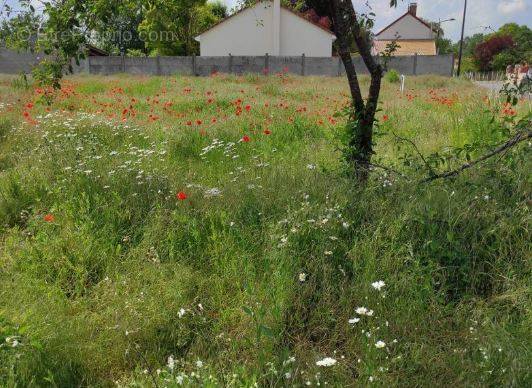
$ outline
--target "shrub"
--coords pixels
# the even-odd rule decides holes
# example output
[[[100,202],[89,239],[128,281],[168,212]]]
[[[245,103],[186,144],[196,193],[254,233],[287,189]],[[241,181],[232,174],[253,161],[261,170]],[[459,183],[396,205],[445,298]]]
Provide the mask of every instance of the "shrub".
[[[387,82],[392,83],[398,83],[400,80],[400,76],[398,72],[394,69],[392,69],[386,73],[384,77]]]

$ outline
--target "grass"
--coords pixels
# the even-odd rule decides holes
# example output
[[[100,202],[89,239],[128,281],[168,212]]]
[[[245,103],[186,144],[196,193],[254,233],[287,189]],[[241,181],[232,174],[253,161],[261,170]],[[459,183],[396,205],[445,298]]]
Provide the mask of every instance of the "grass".
[[[26,386],[294,386],[313,385],[350,386],[526,386],[530,380],[530,182],[529,144],[518,147],[501,160],[470,170],[455,179],[419,185],[375,171],[366,190],[359,187],[345,173],[338,141],[344,120],[334,115],[348,102],[345,79],[328,78],[215,76],[208,78],[69,77],[52,108],[40,103],[39,90],[16,88],[10,77],[0,79],[0,386]],[[405,96],[398,93],[396,84],[384,82],[379,132],[409,137],[426,154],[451,146],[498,140],[482,91],[467,81],[434,77],[410,77]],[[376,160],[411,173],[409,154],[388,134],[377,138]],[[330,367],[315,364],[327,356],[337,361]],[[386,283],[379,291],[371,285],[380,279]],[[531,109],[522,101],[518,115]],[[179,201],[177,192],[184,192],[188,198]],[[489,107],[499,109],[494,99]]]

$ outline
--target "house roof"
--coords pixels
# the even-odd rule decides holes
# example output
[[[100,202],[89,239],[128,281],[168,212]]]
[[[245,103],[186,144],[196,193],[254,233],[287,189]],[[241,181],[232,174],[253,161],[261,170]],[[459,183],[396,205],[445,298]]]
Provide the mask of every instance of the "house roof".
[[[415,19],[420,22],[432,31],[432,27],[430,25],[420,18],[407,11],[407,12],[394,21],[384,28],[377,33],[375,35],[376,38],[395,24],[404,18],[409,15],[413,17]],[[401,40],[400,38],[397,40]]]
[[[318,23],[312,21],[307,18],[303,14],[281,4],[281,8],[288,11],[293,14],[301,18],[312,25],[321,29],[325,32],[331,35],[335,36],[335,34],[331,31]],[[259,4],[260,3],[256,3],[256,4],[249,6],[244,7],[232,14],[226,18],[221,20],[212,26],[198,34],[197,38],[202,35],[220,25],[224,23],[235,16]]]
[[[89,56],[109,56],[109,53],[90,44],[87,44],[85,47],[87,52]]]

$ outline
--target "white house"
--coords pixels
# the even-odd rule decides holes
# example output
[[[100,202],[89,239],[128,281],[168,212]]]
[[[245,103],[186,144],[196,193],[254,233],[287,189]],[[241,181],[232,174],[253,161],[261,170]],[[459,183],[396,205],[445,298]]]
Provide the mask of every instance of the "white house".
[[[378,54],[384,52],[388,44],[394,41],[398,44],[398,48],[394,54],[395,56],[419,54],[420,55],[436,55],[436,42],[432,27],[426,22],[417,16],[417,3],[410,3],[407,12],[375,35],[374,42],[374,54]]]
[[[240,56],[261,56],[267,54],[274,56],[300,56],[304,54],[309,57],[332,57],[332,46],[335,36],[332,32],[318,24],[313,23],[294,11],[281,5],[279,0],[272,1],[261,1],[230,16],[195,38],[200,44],[200,56],[226,56],[230,54]]]

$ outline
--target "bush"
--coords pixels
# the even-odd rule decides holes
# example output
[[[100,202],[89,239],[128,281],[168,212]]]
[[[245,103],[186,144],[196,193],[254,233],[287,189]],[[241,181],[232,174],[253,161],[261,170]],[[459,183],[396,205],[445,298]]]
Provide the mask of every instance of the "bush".
[[[386,73],[384,77],[385,80],[390,83],[398,83],[400,80],[400,76],[398,72],[394,69],[392,69]]]

